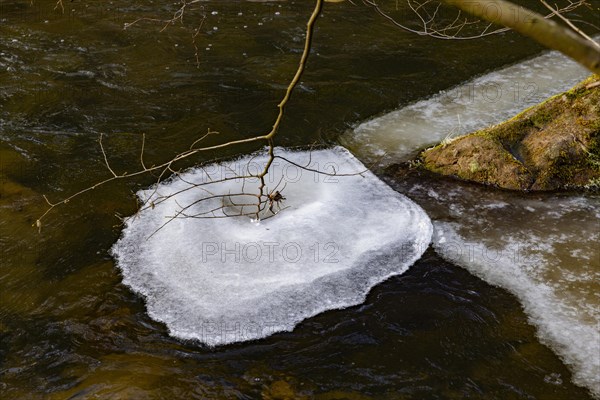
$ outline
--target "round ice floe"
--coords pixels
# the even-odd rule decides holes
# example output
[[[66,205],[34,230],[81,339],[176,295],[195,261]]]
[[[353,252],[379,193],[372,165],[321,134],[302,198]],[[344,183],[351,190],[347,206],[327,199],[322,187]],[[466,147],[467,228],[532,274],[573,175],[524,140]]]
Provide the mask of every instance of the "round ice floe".
[[[370,288],[389,277],[403,272],[420,257],[430,242],[432,231],[430,220],[420,207],[379,180],[343,148],[337,148],[308,152],[294,152],[278,149],[276,154],[287,159],[276,158],[266,179],[268,193],[280,192],[285,199],[273,204],[273,213],[266,206],[258,216],[224,217],[225,215],[254,213],[253,196],[234,196],[238,193],[258,193],[259,182],[255,179],[243,179],[235,177],[262,170],[268,158],[261,155],[192,170],[175,179],[138,193],[141,199],[154,201],[155,206],[141,212],[127,222],[122,238],[113,246],[113,252],[123,273],[124,283],[145,297],[150,317],[165,323],[174,337],[198,340],[210,346],[262,338],[278,331],[289,331],[302,320],[326,310],[348,307],[362,302]],[[323,175],[314,171],[335,172],[338,176]],[[188,217],[171,219],[183,210]],[[302,169],[293,163],[311,168]],[[228,178],[218,183],[211,182]]]

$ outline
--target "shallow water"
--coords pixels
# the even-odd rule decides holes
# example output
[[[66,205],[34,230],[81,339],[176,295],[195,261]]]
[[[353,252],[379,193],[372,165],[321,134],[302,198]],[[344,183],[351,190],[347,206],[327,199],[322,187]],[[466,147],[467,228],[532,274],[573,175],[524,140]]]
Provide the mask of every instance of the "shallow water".
[[[536,326],[538,337],[560,355],[574,372],[576,382],[591,389],[597,397],[600,392],[600,333],[597,328],[600,321],[600,254],[596,245],[599,239],[600,198],[596,195],[544,194],[517,195],[510,192],[486,189],[478,186],[412,176],[405,180],[393,180],[396,187],[424,207],[434,222],[433,246],[439,254],[493,285],[507,289],[519,299],[532,324]]]
[[[595,195],[555,195],[525,196],[467,185],[434,183],[430,184],[414,183],[410,188],[394,180],[400,191],[418,199],[435,221],[434,249],[444,258],[461,266],[490,283],[508,289],[519,298],[543,342],[550,345],[574,370],[576,382],[591,389],[596,397],[600,396],[600,300],[598,283],[600,278],[600,253],[597,247],[600,236],[600,203]],[[568,89],[590,74],[585,69],[556,52],[549,52],[531,59],[487,74],[426,99],[364,122],[342,136],[340,141],[351,149],[364,161],[379,169],[413,158],[417,152],[431,145],[498,123],[547,98]]]
[[[600,299],[598,295],[600,274],[600,255],[598,251],[600,207],[597,196],[571,195],[521,196],[505,192],[454,183],[438,189],[436,185],[418,183],[410,187],[402,187],[401,191],[419,199],[418,203],[425,207],[435,222],[434,248],[442,257],[461,266],[490,283],[507,289],[519,298],[543,342],[550,345],[574,370],[576,382],[589,388],[600,397]],[[409,159],[419,150],[443,140],[451,140],[467,132],[483,128],[508,118],[526,108],[569,88],[589,74],[584,69],[556,52],[550,52],[521,63],[485,75],[426,100],[422,100],[363,123],[342,136],[341,142],[348,145],[362,160],[380,168]],[[451,125],[455,117],[458,125]]]
[[[276,334],[266,339],[214,349],[170,337],[165,325],[152,321],[142,299],[128,288],[108,252],[122,232],[115,214],[130,215],[137,209],[133,193],[155,181],[153,177],[107,186],[50,214],[39,235],[31,225],[45,210],[42,193],[54,201],[109,176],[96,140],[101,131],[112,166],[120,173],[137,169],[142,133],[146,133],[146,159],[149,164],[168,159],[210,128],[221,132],[218,141],[264,133],[271,127],[281,93],[297,64],[305,18],[312,8],[301,2],[203,2],[186,16],[186,23],[159,32],[162,25],[147,22],[123,31],[123,24],[143,16],[163,18],[176,10],[171,2],[69,2],[65,16],[52,10],[55,1],[4,1],[0,3],[0,265],[0,397],[9,399],[118,398],[302,398],[340,399],[457,398],[589,398],[589,392],[573,384],[570,369],[541,341],[516,297],[439,258],[432,249],[408,271],[377,286],[362,305],[324,313],[301,322],[293,332]],[[486,72],[536,54],[541,48],[513,34],[468,42],[438,42],[397,32],[370,11],[346,3],[327,5],[320,20],[309,68],[293,96],[276,145],[291,146],[333,141],[340,133],[372,117],[430,96]],[[247,146],[189,161],[191,165],[217,157],[248,153],[257,149]],[[207,16],[199,37],[199,66],[191,39],[203,13]]]

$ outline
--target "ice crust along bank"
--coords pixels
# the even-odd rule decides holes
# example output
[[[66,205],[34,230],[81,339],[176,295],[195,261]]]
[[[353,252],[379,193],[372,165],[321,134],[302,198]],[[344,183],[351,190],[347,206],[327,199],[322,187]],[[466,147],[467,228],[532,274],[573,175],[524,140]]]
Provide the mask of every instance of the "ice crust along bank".
[[[153,235],[169,216],[208,193],[236,193],[242,190],[242,179],[234,179],[182,192],[129,220],[120,239],[111,249],[123,274],[124,283],[145,297],[149,315],[154,319],[165,323],[173,336],[196,340],[212,346],[262,338],[279,331],[290,331],[301,321],[326,310],[342,308],[361,303],[373,286],[391,276],[404,272],[426,250],[432,235],[432,226],[428,217],[420,207],[378,179],[345,149],[338,147],[310,152],[295,152],[278,149],[276,153],[300,165],[324,171],[358,175],[333,177],[301,169],[280,159],[276,159],[268,176],[269,190],[283,190],[285,208],[274,217],[257,222],[245,217],[197,219],[189,218],[174,219]],[[266,156],[260,155],[192,170],[176,179],[137,193],[143,199],[167,195],[187,188],[191,185],[260,169],[266,163]],[[223,207],[222,199],[213,199],[200,205],[207,210]],[[245,180],[244,190],[257,193],[258,181]],[[239,202],[224,205],[230,214]],[[193,206],[187,212],[202,212]]]
[[[547,199],[512,198],[504,193],[500,196],[479,196],[474,200],[477,193],[464,190],[428,190],[428,195],[435,196],[435,201],[447,205],[450,215],[434,222],[434,247],[439,254],[489,283],[507,289],[519,299],[531,321],[537,327],[540,340],[554,350],[572,369],[575,383],[590,389],[596,398],[600,398],[600,298],[600,254],[596,244],[600,242],[600,198],[570,197]]]
[[[383,167],[409,159],[426,146],[495,124],[507,119],[521,111],[542,101],[551,96],[567,90],[589,75],[588,71],[575,62],[557,52],[549,52],[540,56],[485,75],[438,94],[362,123],[341,138],[341,143],[355,153],[366,164],[376,163]]]

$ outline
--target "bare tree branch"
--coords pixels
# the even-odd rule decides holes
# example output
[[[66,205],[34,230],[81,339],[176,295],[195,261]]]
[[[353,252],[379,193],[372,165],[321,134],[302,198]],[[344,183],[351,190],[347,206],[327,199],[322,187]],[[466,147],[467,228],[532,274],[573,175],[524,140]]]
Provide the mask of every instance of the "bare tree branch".
[[[496,24],[503,25],[535,40],[539,43],[551,49],[555,49],[572,58],[593,72],[600,75],[600,50],[589,41],[583,38],[572,30],[528,9],[503,0],[479,0],[475,2],[468,0],[442,0],[447,4],[452,5],[468,13]]]
[[[403,0],[419,21],[419,27],[413,27],[398,21],[382,8],[378,0],[362,0],[363,4],[374,9],[379,14],[396,26],[406,31],[422,36],[429,36],[437,39],[450,40],[471,40],[508,31],[513,29],[502,24],[496,25],[479,15],[475,16],[483,19],[474,19],[464,16],[462,9],[457,10],[454,19],[445,24],[440,16],[440,8],[442,3],[450,3],[444,0],[435,1],[431,0]],[[567,13],[587,4],[584,0],[568,0],[564,6],[551,9],[552,12],[542,17],[547,19]],[[497,12],[497,8],[483,5],[478,2],[467,0],[462,0],[466,4],[471,4],[486,8],[492,13]],[[461,34],[467,27],[469,33]],[[396,9],[400,8],[397,0],[396,0]]]
[[[558,7],[554,8],[549,5],[546,1],[540,0],[541,3],[547,8],[555,15],[564,22],[572,29],[581,36],[585,39],[589,41],[595,46],[600,49],[600,44],[594,40],[584,32],[577,27],[568,19],[562,15],[559,11]]]
[[[165,30],[170,26],[178,22],[182,24],[184,23],[184,15],[188,7],[195,4],[200,2],[204,0],[193,0],[189,1],[185,0],[180,0],[181,4],[180,8],[175,11],[172,18],[168,19],[162,19],[142,17],[124,25],[124,30],[143,21],[164,23],[164,27],[160,30],[161,32]],[[203,16],[203,21],[206,16]]]
[[[70,200],[115,180],[126,179],[154,172],[159,172],[157,183],[161,182],[168,174],[179,176],[179,172],[172,169],[175,163],[206,151],[226,148],[242,144],[265,141],[268,147],[268,160],[263,170],[259,173],[220,179],[199,184],[191,184],[186,190],[212,183],[222,182],[233,179],[243,179],[258,178],[260,182],[257,193],[245,193],[258,199],[255,204],[256,211],[247,215],[253,215],[258,219],[271,199],[271,193],[265,193],[266,187],[265,177],[268,173],[275,157],[273,140],[278,131],[284,115],[285,108],[304,71],[310,51],[315,24],[322,10],[323,0],[316,0],[314,8],[307,22],[305,38],[302,54],[296,72],[287,87],[284,96],[277,106],[278,114],[271,129],[268,133],[244,139],[234,140],[212,146],[196,147],[197,144],[210,135],[218,133],[210,130],[203,136],[193,142],[189,149],[178,154],[170,160],[161,164],[150,167],[146,167],[143,157],[145,142],[145,135],[142,136],[142,148],[140,154],[141,169],[132,173],[117,174],[110,166],[102,141],[103,135],[100,135],[99,142],[105,163],[112,176],[95,184],[54,203],[50,202],[45,195],[44,198],[50,207],[37,219],[34,225],[41,231],[42,221],[56,206],[67,204]],[[177,21],[182,21],[186,7],[201,0],[183,1],[181,7],[167,23],[163,29]],[[157,201],[151,199],[152,195],[142,205],[139,211],[148,208],[154,208],[157,204],[183,191],[167,196],[159,196]],[[128,25],[128,27],[140,21],[149,19],[141,18]],[[155,185],[154,195],[159,185]],[[184,212],[189,206],[181,210]],[[179,217],[179,213],[172,217]]]

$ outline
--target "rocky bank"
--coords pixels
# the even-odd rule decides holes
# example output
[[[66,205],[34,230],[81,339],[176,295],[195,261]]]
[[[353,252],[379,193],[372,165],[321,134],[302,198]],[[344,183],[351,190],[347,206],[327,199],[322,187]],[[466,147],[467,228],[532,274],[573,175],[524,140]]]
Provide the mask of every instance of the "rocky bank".
[[[584,189],[598,190],[600,186],[600,77],[594,75],[567,91],[526,110],[509,120],[497,125],[451,140],[447,140],[422,152],[420,158],[422,168],[438,174],[456,177],[460,179],[513,190],[542,191],[564,189]]]

